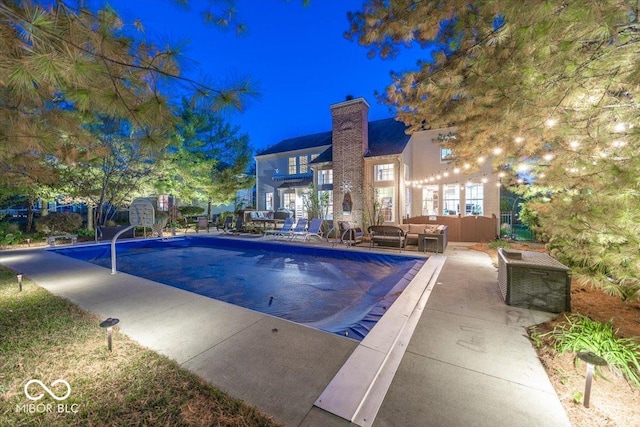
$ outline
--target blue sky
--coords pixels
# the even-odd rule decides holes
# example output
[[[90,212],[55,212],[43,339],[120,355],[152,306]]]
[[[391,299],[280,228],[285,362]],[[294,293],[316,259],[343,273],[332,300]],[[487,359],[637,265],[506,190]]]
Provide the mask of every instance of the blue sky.
[[[347,95],[366,98],[371,107],[369,118],[374,120],[393,116],[387,106],[378,104],[374,96],[375,91],[383,92],[390,81],[390,70],[399,71],[415,68],[418,58],[430,58],[430,54],[415,47],[404,51],[395,60],[368,59],[366,48],[344,38],[343,34],[349,27],[346,14],[350,10],[359,10],[362,0],[311,0],[310,6],[304,7],[301,0],[236,0],[240,20],[249,27],[245,35],[239,37],[232,31],[224,31],[204,25],[198,15],[203,0],[191,0],[191,11],[176,8],[169,0],[109,0],[127,23],[138,17],[143,23],[149,37],[172,41],[188,40],[189,44],[184,53],[192,62],[189,74],[197,78],[205,74],[215,79],[227,80],[239,77],[249,77],[260,93],[260,98],[252,102],[244,112],[229,116],[228,120],[241,127],[241,132],[249,134],[253,146],[259,150],[287,138],[327,131],[331,129],[330,105],[344,100]]]

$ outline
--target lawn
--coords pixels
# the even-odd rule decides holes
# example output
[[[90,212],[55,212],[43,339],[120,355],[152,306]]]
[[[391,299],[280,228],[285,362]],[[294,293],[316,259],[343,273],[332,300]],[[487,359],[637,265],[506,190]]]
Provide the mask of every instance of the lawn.
[[[40,425],[45,426],[127,425],[198,426],[275,426],[279,425],[256,409],[214,388],[169,359],[139,345],[114,329],[112,353],[107,349],[106,331],[99,327],[101,319],[80,309],[65,299],[53,295],[26,279],[20,293],[14,273],[0,266],[0,426]]]

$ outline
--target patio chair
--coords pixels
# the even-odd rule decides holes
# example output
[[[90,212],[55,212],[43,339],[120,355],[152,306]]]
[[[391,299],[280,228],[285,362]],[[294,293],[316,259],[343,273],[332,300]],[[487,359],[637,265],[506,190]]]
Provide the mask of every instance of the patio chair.
[[[339,224],[340,232],[340,236],[341,242],[346,244],[348,246],[354,245],[360,243],[364,237],[364,233],[360,227],[351,227],[350,223],[346,221],[340,221]]]
[[[239,215],[236,219],[235,227],[232,228],[231,232],[236,233],[244,232],[243,216],[241,215]]]
[[[223,225],[222,226],[222,231],[225,233],[230,233],[232,232],[233,222],[233,216],[227,216],[224,221]]]
[[[302,237],[304,241],[314,236],[322,239],[322,235],[321,231],[322,225],[322,219],[318,218],[313,218],[310,222],[306,231],[299,233],[293,232],[292,238],[298,237]]]
[[[266,230],[264,231],[263,238],[265,238],[268,236],[273,236],[274,238],[279,235],[291,233],[294,224],[294,220],[293,217],[288,217],[290,218],[286,218],[281,229],[275,229],[277,228]]]
[[[209,222],[207,218],[205,217],[198,217],[195,224],[195,230],[197,234],[199,230],[206,230],[208,234],[209,230]]]

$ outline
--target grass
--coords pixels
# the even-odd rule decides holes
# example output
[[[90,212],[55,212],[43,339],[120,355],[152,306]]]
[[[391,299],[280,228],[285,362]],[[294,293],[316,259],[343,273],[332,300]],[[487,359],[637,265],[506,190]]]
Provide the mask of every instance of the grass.
[[[618,338],[612,326],[612,321],[600,322],[578,314],[572,314],[566,317],[566,321],[558,325],[550,332],[541,336],[547,335],[551,338],[556,350],[561,353],[569,351],[578,352],[586,351],[594,353],[604,359],[613,370],[624,377],[633,386],[640,387],[640,341],[636,339]]]
[[[239,426],[275,426],[279,425],[256,409],[217,390],[169,359],[142,347],[114,329],[113,340],[113,352],[108,352],[105,331],[98,327],[101,319],[80,309],[65,299],[53,295],[26,279],[20,293],[14,273],[0,266],[0,426],[84,426],[88,425]],[[29,400],[24,391],[25,383],[36,378],[48,387],[58,379],[65,379],[72,389],[69,397],[62,401],[55,400],[37,384],[30,385],[28,391],[33,396],[44,393],[44,397],[37,401]],[[64,385],[51,386],[52,393],[62,396],[67,389]]]

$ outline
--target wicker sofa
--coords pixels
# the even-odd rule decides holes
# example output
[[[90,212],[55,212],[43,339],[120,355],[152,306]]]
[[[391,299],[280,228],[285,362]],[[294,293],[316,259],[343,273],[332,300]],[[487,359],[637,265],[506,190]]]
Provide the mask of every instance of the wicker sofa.
[[[406,245],[418,245],[419,250],[431,249],[435,249],[435,252],[443,253],[447,246],[447,241],[448,227],[440,224],[402,224],[398,226],[404,231],[406,236]],[[429,240],[433,242],[430,246],[427,240]],[[420,237],[422,234],[422,240]]]
[[[372,247],[376,244],[382,246],[390,246],[397,247],[401,249],[406,246],[406,233],[402,228],[392,225],[375,225],[367,227],[370,238],[370,246]]]

